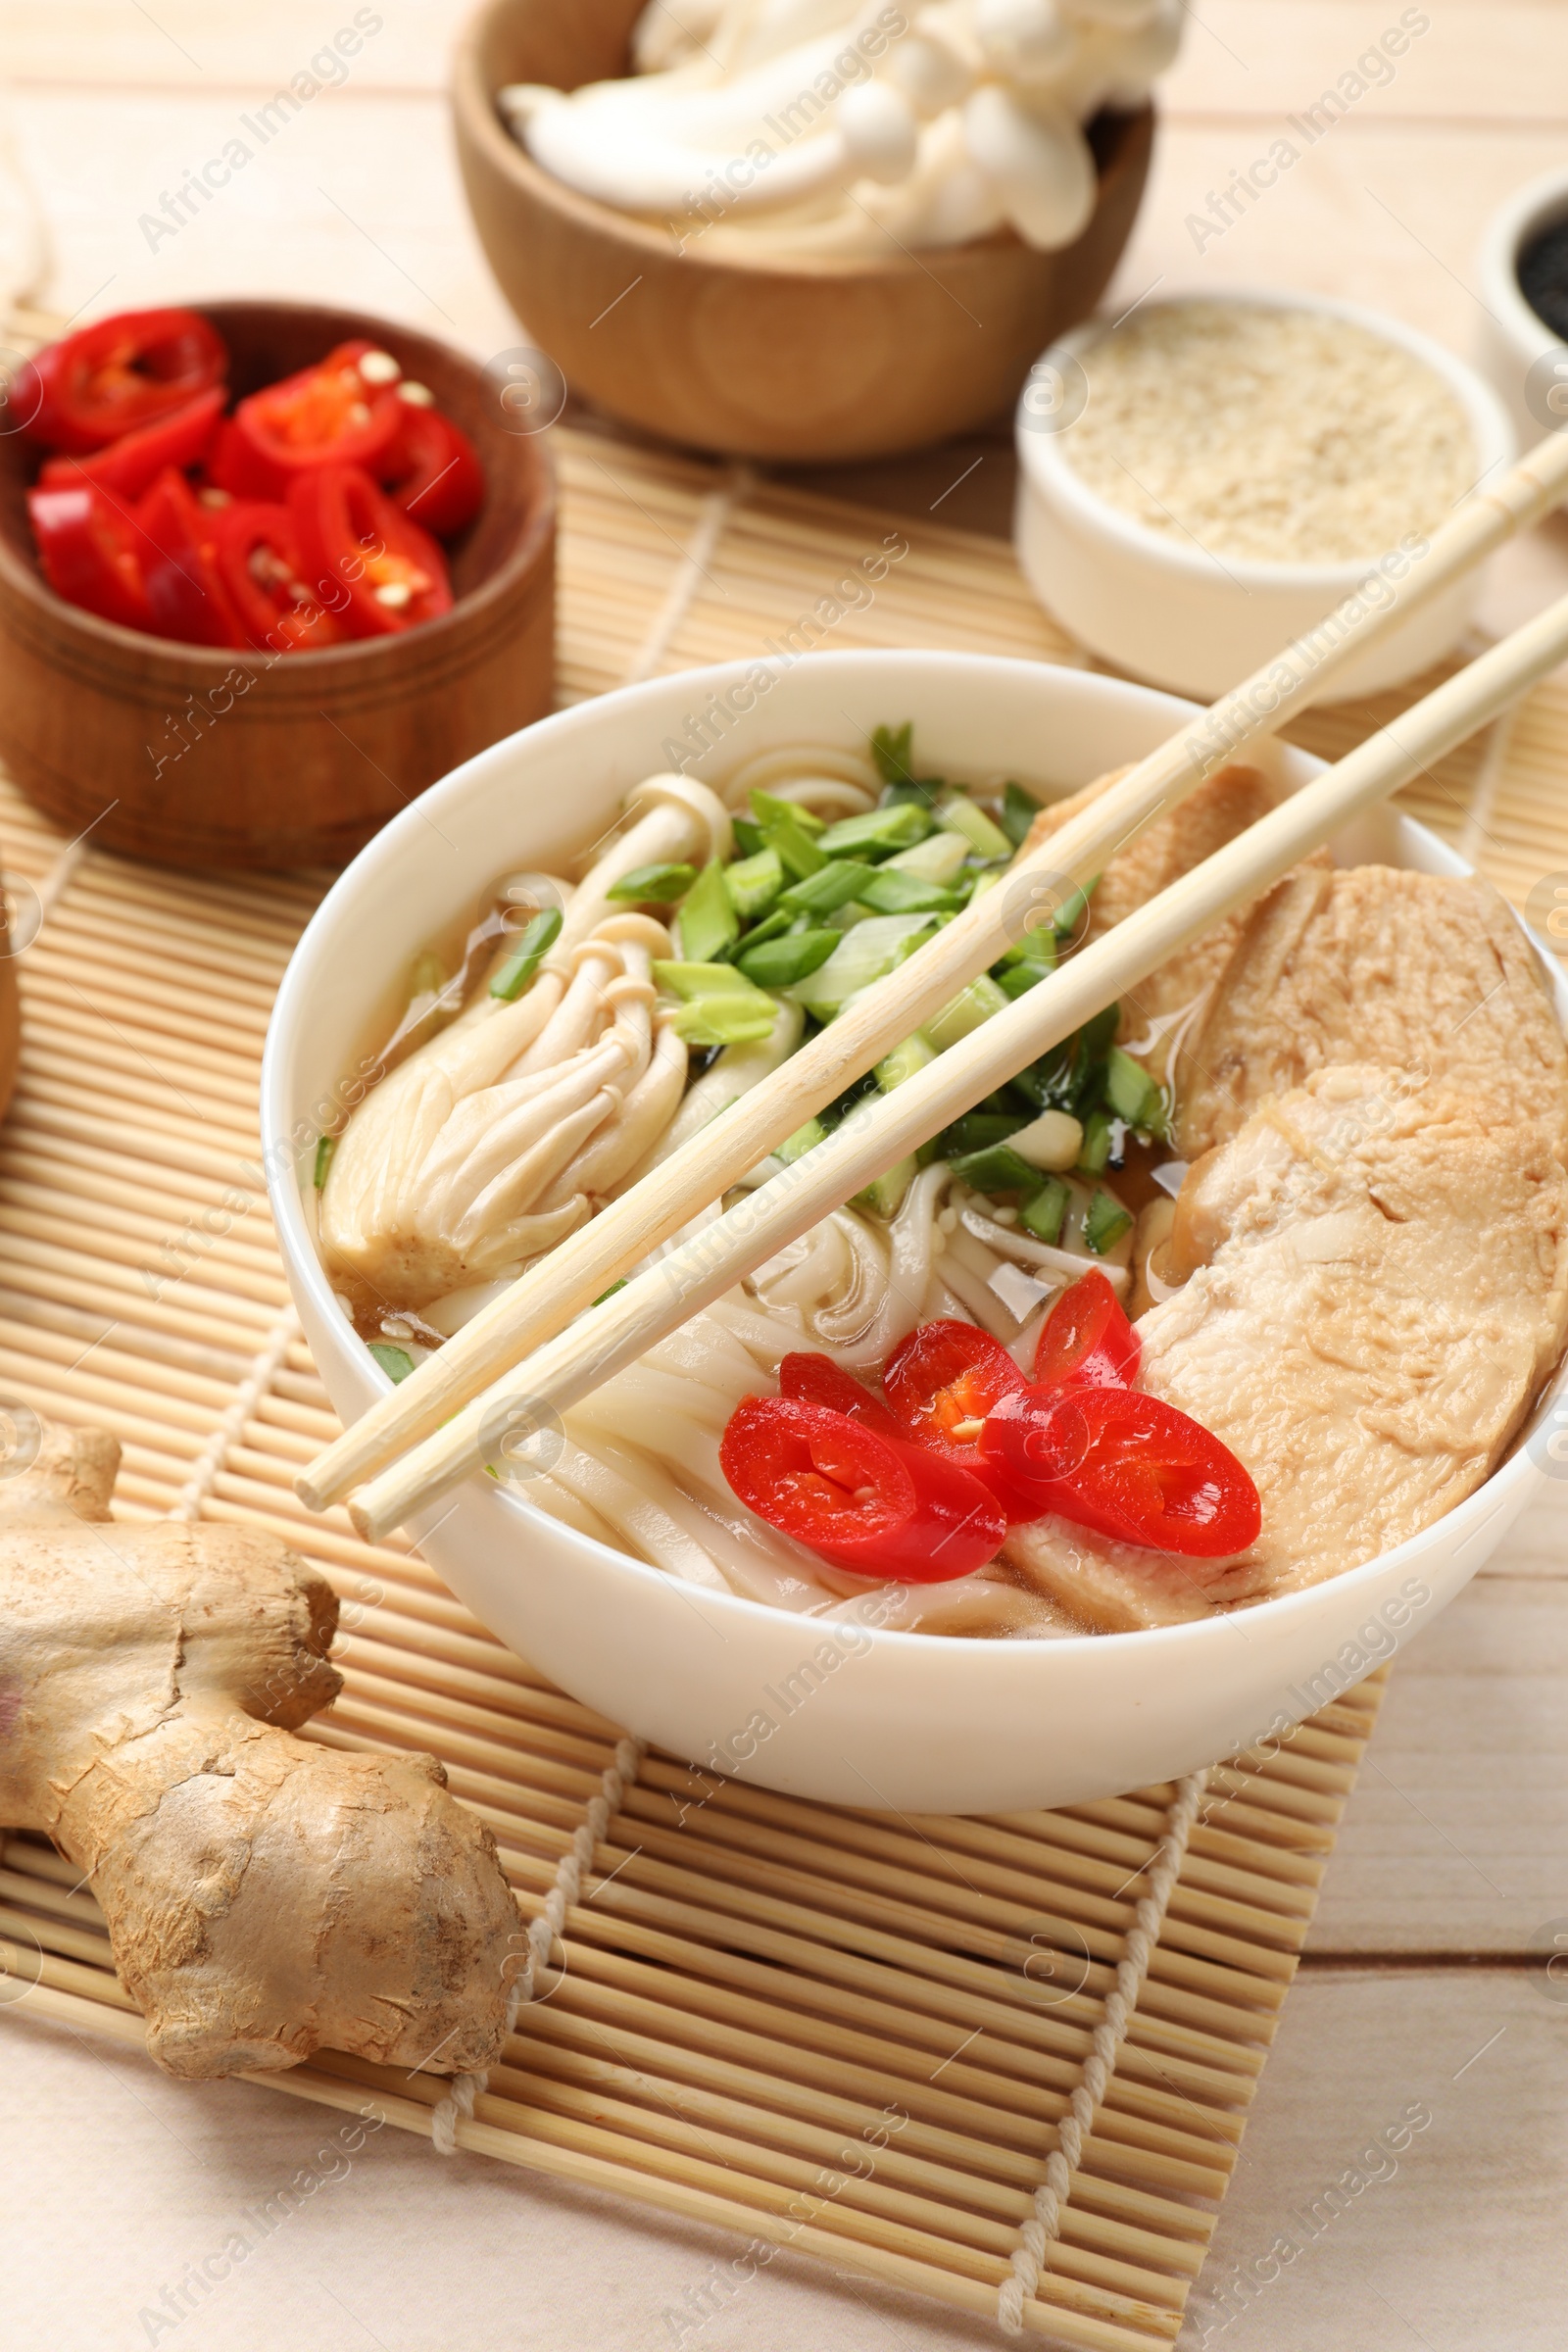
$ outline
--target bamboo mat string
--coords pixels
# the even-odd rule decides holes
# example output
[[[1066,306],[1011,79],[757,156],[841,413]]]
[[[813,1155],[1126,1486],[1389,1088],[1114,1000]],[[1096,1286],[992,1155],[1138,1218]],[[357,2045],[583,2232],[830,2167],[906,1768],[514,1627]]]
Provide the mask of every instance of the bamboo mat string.
[[[704,581],[712,584],[710,567],[730,520],[756,488],[757,475],[751,466],[739,463],[729,468],[722,482],[702,500],[695,528],[662,602],[622,682],[629,686],[653,677],[662,665]]]
[[[507,2024],[509,2034],[514,2030],[521,2006],[534,1997],[537,1971],[549,1966],[562,1936],[567,1911],[592,1900],[593,1888],[583,1892],[581,1882],[628,1790],[635,1784],[646,1750],[646,1743],[629,1736],[622,1736],[564,1855],[538,1917],[530,1924],[526,1940],[526,1959],[509,1993]],[[431,2144],[443,2156],[456,2153],[458,2123],[473,2118],[474,2098],[488,2089],[488,2072],[457,2076],[432,2112]]]
[[[1147,1892],[1140,1898],[1102,2021],[1095,2030],[1068,2111],[1058,2124],[1058,2144],[1047,2160],[1045,2180],[1035,2193],[1033,2214],[1019,2229],[1019,2244],[1010,2257],[1010,2273],[998,2289],[997,2317],[1004,2333],[1021,2334],[1025,2303],[1036,2294],[1048,2249],[1060,2235],[1062,2220],[1086,2140],[1109,2085],[1180,1874],[1194,1824],[1210,1775],[1206,1767],[1180,1782],[1149,1876]]]
[[[199,1456],[168,1514],[169,1518],[195,1522],[202,1516],[202,1509],[227,1465],[229,1451],[242,1438],[246,1427],[270,1389],[289,1348],[300,1338],[300,1325],[292,1304],[279,1313],[266,1343],[255,1357],[250,1370]]]

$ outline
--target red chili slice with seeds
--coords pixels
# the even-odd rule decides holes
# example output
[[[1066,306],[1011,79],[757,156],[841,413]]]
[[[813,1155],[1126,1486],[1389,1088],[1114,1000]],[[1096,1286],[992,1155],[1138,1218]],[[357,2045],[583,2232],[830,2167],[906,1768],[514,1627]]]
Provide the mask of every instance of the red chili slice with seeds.
[[[280,505],[237,501],[216,514],[218,560],[222,579],[239,616],[243,641],[261,650],[291,652],[321,650],[346,641],[347,631],[306,584],[296,534],[288,509]]]
[[[1055,1302],[1040,1334],[1034,1363],[1034,1379],[1043,1385],[1129,1387],[1138,1375],[1142,1345],[1104,1273],[1094,1268],[1070,1286]]]
[[[869,1578],[926,1583],[953,1580],[970,1573],[996,1555],[1005,1533],[1004,1516],[987,1488],[956,1465],[914,1446],[888,1441],[864,1421],[820,1405],[780,1397],[750,1397],[736,1407],[721,1442],[719,1460],[738,1498],[775,1529],[803,1543],[839,1567]]]
[[[306,584],[339,617],[350,636],[367,637],[397,633],[451,610],[453,598],[444,556],[438,544],[397,509],[359,466],[332,465],[298,475],[289,490],[289,510],[305,569]]]
[[[1034,1386],[1005,1396],[986,1419],[980,1446],[993,1480],[1013,1517],[1060,1516],[1116,1541],[1190,1557],[1227,1557],[1246,1550],[1260,1533],[1261,1507],[1257,1490],[1244,1466],[1217,1437],[1165,1400],[1135,1390],[1103,1387],[1045,1388]]]
[[[979,1327],[956,1320],[941,1320],[916,1329],[895,1350],[884,1371],[883,1385],[889,1405],[906,1437],[935,1449],[978,1475],[986,1475],[979,1440],[983,1422],[1004,1396],[1025,1386],[1025,1376],[1001,1343]]]

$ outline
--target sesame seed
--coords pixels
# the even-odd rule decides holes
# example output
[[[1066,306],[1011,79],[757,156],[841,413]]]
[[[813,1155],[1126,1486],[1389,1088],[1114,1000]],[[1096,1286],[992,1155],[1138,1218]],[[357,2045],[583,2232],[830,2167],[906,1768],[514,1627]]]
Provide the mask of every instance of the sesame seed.
[[[1438,526],[1472,481],[1476,466],[1475,441],[1465,414],[1442,377],[1421,357],[1349,320],[1313,311],[1192,301],[1152,306],[1086,353],[1089,405],[1061,442],[1064,459],[1094,493],[1149,529],[1218,556],[1262,563],[1329,564],[1370,559],[1398,542],[1401,532]]]

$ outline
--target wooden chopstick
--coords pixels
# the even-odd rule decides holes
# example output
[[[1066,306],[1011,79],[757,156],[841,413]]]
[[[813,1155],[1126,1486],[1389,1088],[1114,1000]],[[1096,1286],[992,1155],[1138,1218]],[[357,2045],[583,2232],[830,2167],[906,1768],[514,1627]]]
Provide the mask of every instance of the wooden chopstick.
[[[803,1232],[1183,948],[1280,878],[1297,862],[1493,718],[1568,655],[1568,597],[1564,597],[1384,729],[888,1095],[865,1101],[823,1142],[535,1351],[365,1489],[350,1508],[359,1532],[376,1542],[501,1452],[502,1439],[551,1429],[560,1413],[632,1361]]]
[[[550,1339],[659,1244],[666,1240],[995,961],[1016,936],[1020,894],[1039,884],[1034,920],[1050,920],[1052,906],[1220,766],[1288,721],[1323,693],[1350,657],[1568,495],[1568,434],[1549,437],[1491,487],[1476,492],[1375,604],[1359,593],[1141,762],[1035,851],[1013,861],[1004,889],[988,892],[759,1085],[553,1251],[344,1433],[295,1483],[307,1506],[321,1511],[449,1418],[524,1354]]]

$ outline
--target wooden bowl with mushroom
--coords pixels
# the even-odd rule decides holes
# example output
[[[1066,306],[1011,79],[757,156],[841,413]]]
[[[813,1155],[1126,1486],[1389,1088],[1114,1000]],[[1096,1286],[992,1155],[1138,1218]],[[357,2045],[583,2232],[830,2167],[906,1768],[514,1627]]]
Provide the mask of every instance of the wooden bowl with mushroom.
[[[228,346],[228,385],[236,398],[319,362],[335,347],[361,338],[397,362],[404,379],[425,387],[475,446],[485,477],[483,504],[446,548],[454,599],[449,610],[403,632],[282,654],[187,643],[118,624],[54,594],[39,566],[25,502],[42,455],[20,430],[0,436],[0,757],[26,794],[72,836],[90,831],[94,844],[176,865],[276,868],[345,861],[399,810],[456,765],[548,711],[553,703],[555,485],[544,442],[507,412],[479,364],[432,338],[373,317],[301,303],[247,301],[195,305]]]
[[[1007,408],[1045,345],[1091,311],[1124,249],[1143,194],[1152,143],[1152,110],[1102,115],[1087,129],[1099,175],[1096,208],[1078,240],[1055,251],[1036,250],[1007,228],[957,246],[914,252],[889,245],[887,260],[723,258],[581,194],[542,169],[511,134],[498,111],[497,92],[518,82],[567,89],[625,74],[637,0],[484,0],[465,29],[455,61],[454,103],[459,159],[480,241],[508,299],[572,389],[621,418],[674,442],[759,459],[820,463],[883,457],[967,431]]]

